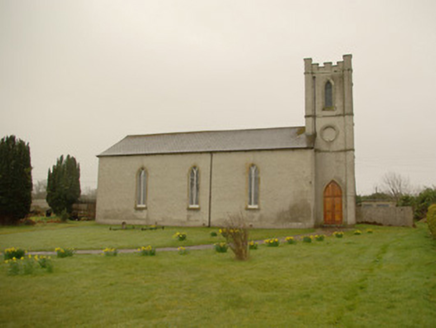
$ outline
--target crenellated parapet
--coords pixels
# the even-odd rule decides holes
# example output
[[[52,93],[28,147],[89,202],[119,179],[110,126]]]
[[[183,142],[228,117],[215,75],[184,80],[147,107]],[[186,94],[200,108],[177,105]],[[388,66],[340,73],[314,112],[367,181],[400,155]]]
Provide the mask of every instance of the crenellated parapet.
[[[343,56],[343,60],[336,63],[336,65],[333,65],[332,62],[327,62],[323,63],[323,66],[320,66],[319,63],[313,63],[312,58],[304,58],[305,66],[305,70],[304,74],[327,74],[338,73],[346,70],[348,71],[352,71],[352,54],[347,54]]]

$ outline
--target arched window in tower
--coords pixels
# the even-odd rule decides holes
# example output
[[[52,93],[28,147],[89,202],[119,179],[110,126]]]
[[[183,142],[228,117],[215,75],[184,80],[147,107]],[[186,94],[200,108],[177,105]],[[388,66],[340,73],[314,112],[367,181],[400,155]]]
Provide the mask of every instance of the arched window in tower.
[[[259,171],[256,165],[252,164],[249,169],[248,180],[248,208],[258,208],[259,204]]]
[[[195,166],[191,168],[189,175],[189,208],[198,208],[199,206],[199,169]]]
[[[139,170],[137,177],[137,197],[136,206],[139,208],[145,208],[146,206],[147,186],[147,174],[146,170],[143,168]]]
[[[332,81],[327,81],[325,85],[324,100],[324,109],[327,110],[332,110],[333,108],[333,86],[331,82]]]

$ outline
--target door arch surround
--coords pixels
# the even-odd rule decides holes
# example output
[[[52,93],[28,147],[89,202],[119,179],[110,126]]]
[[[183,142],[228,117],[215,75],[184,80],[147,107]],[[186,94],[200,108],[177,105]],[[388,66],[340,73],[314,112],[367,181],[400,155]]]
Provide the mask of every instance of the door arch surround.
[[[336,181],[332,180],[332,181],[328,183],[324,190],[323,198],[324,206],[324,225],[340,225],[343,223],[343,219],[342,190],[340,186]]]

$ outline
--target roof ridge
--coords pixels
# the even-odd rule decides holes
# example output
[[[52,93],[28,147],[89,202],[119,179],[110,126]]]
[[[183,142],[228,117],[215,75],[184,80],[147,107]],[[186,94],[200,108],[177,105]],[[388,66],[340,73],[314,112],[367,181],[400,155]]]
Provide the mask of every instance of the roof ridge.
[[[280,127],[258,128],[237,129],[221,130],[207,130],[193,131],[171,132],[154,133],[148,134],[136,134],[128,135],[124,138],[123,139],[127,138],[140,137],[153,136],[176,135],[184,134],[188,135],[189,134],[212,133],[217,133],[236,132],[259,131],[264,130],[268,130],[291,129],[296,129],[304,127],[305,126],[287,126],[285,127]]]

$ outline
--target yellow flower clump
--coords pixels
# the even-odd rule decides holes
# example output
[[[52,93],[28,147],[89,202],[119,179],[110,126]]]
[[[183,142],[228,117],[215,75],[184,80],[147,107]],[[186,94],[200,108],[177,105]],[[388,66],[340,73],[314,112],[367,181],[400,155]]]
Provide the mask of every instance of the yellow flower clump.
[[[143,246],[137,250],[140,251],[151,251],[153,249],[151,245],[147,245],[149,246],[144,247],[146,246]]]

